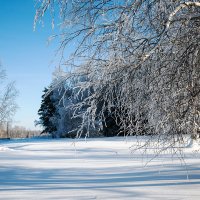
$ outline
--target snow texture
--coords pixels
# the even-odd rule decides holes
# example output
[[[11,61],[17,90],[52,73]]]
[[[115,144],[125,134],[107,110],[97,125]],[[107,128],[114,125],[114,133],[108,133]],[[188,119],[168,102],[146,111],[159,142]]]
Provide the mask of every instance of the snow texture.
[[[200,155],[196,145],[194,150],[192,145],[188,145],[185,151],[184,158],[185,164],[181,164],[179,156],[173,156],[167,152],[161,154],[146,165],[153,155],[151,151],[144,155],[140,151],[132,152],[130,148],[137,144],[134,137],[127,138],[106,138],[81,140],[63,139],[55,139],[57,140],[44,139],[0,141],[0,200],[17,199],[32,200],[47,199],[88,200],[93,199],[122,200],[126,199],[143,200],[200,200],[200,166],[199,159]]]

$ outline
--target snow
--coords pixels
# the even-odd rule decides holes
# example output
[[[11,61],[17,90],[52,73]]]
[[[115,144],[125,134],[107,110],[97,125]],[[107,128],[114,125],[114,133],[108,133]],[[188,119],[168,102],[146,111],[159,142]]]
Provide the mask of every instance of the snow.
[[[51,199],[88,200],[92,199],[123,200],[161,200],[200,200],[200,164],[199,160],[200,154],[195,145],[195,152],[191,145],[186,148],[184,159],[185,163],[181,162],[179,155],[173,157],[170,153],[164,152],[146,165],[153,155],[152,153],[143,154],[139,151],[131,152],[130,147],[135,145],[135,138],[103,138],[82,140],[62,139],[53,140],[51,139],[43,139],[0,141],[0,199],[5,200],[11,199],[30,200]]]

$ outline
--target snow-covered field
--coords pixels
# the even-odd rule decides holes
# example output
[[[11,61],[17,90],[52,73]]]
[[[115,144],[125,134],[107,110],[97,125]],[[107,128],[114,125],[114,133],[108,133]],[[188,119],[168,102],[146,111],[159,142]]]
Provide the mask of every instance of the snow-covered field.
[[[186,164],[181,163],[178,157],[170,155],[166,152],[156,158],[146,165],[147,161],[151,158],[152,154],[142,154],[138,151],[134,153],[130,153],[130,146],[135,144],[134,138],[124,139],[126,138],[100,138],[94,139],[80,140],[74,143],[74,140],[68,139],[57,140],[45,139],[0,141],[0,199],[4,200],[11,199],[9,200],[19,199],[30,200],[49,199],[56,200],[60,199],[81,200],[99,199],[116,200],[124,200],[128,199],[133,200],[200,200],[200,153],[196,150],[190,147],[187,148],[184,160]]]

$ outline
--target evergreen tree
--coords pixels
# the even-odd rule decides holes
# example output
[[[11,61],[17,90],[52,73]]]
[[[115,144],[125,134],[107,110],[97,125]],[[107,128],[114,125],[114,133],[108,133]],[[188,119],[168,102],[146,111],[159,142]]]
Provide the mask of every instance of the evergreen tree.
[[[48,95],[49,90],[46,87],[43,92],[45,93],[42,96],[42,100],[40,109],[38,111],[39,119],[40,120],[36,123],[42,125],[44,129],[43,129],[42,133],[47,133],[52,134],[53,137],[56,135],[54,134],[57,130],[56,125],[52,119],[56,114],[57,116],[56,109],[54,99],[52,98],[53,92],[52,90]]]

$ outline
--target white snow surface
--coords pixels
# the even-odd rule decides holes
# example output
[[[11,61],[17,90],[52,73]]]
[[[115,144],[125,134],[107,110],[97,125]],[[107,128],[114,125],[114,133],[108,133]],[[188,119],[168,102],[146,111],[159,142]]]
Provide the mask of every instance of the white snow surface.
[[[136,145],[136,141],[134,137],[126,138],[121,137],[115,138],[82,139],[78,140],[68,139],[60,139],[56,140],[50,139],[14,140],[8,141],[0,141],[0,200],[13,200],[17,199],[24,200],[38,200],[42,199],[53,200],[57,200],[61,199],[66,200],[89,200],[93,199],[104,200],[183,200],[200,200],[200,153],[195,145],[195,151],[191,145],[186,148],[185,153],[182,157],[184,157],[184,162],[181,162],[180,155],[172,155],[167,152],[161,154],[148,163],[153,156],[152,149],[148,149],[150,153],[143,154],[142,151],[131,152],[130,147]]]

